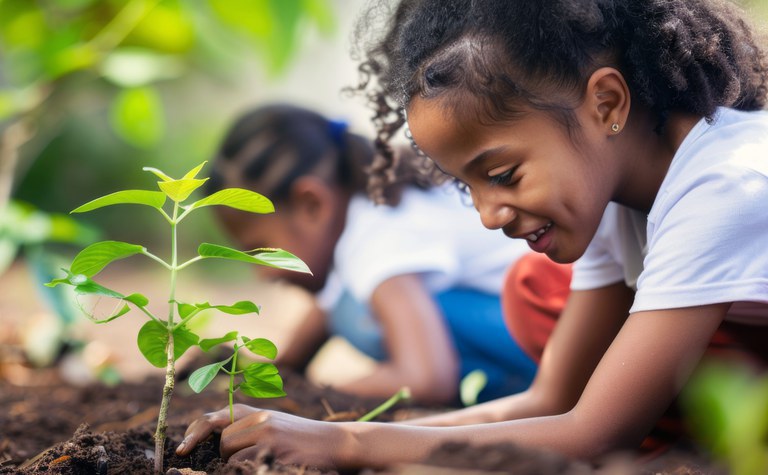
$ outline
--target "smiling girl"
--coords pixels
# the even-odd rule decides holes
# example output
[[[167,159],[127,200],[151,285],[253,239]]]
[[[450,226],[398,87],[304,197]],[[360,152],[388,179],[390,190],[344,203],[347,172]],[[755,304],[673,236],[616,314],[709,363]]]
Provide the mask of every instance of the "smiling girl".
[[[222,454],[240,459],[267,447],[279,461],[346,467],[374,466],[421,459],[437,446],[454,439],[478,444],[504,441],[553,449],[572,457],[592,459],[615,449],[638,447],[671,404],[705,353],[719,351],[765,368],[768,313],[768,113],[764,112],[768,74],[765,51],[734,4],[713,0],[615,1],[401,0],[389,18],[387,29],[362,66],[366,91],[376,108],[382,158],[378,168],[382,177],[396,158],[385,142],[406,120],[413,140],[435,165],[465,186],[486,227],[503,230],[507,237],[526,240],[532,249],[562,263],[575,262],[570,297],[545,347],[534,383],[526,392],[460,411],[402,424],[322,423],[241,406],[238,421],[228,427],[225,413],[211,413],[189,426],[188,444],[222,428]]]

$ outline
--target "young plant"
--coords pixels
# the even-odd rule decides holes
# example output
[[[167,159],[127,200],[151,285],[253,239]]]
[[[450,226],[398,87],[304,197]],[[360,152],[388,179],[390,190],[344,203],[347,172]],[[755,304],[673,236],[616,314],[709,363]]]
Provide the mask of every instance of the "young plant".
[[[238,354],[240,349],[245,348],[257,355],[273,360],[277,354],[277,349],[271,341],[263,338],[252,339],[242,336],[237,332],[233,331],[220,338],[200,340],[199,346],[205,351],[226,342],[234,341],[233,354],[224,360],[199,368],[190,375],[188,383],[193,390],[198,393],[208,386],[219,372],[229,375],[228,389],[228,404],[230,415],[230,422],[234,422],[233,404],[235,391],[239,390],[250,397],[259,398],[284,397],[283,383],[276,367],[273,363],[252,362],[240,370],[238,366]],[[243,379],[238,385],[234,382],[239,375]]]
[[[264,339],[249,339],[230,332],[220,338],[202,340],[189,329],[189,322],[206,309],[233,315],[259,313],[260,307],[249,301],[241,301],[227,305],[213,305],[207,302],[197,303],[184,303],[176,299],[177,276],[179,272],[197,261],[214,258],[231,260],[306,273],[311,273],[305,263],[291,253],[280,249],[262,248],[244,252],[220,245],[205,243],[199,245],[196,256],[180,263],[178,248],[178,225],[194,211],[210,206],[226,206],[249,212],[262,214],[274,212],[274,206],[268,198],[249,190],[236,188],[224,189],[198,200],[186,203],[192,193],[205,183],[207,178],[200,179],[196,176],[205,164],[204,162],[177,180],[154,168],[143,168],[159,177],[158,186],[161,191],[131,190],[119,191],[93,200],[75,209],[71,213],[80,213],[118,204],[137,204],[155,209],[170,226],[170,257],[165,260],[151,253],[144,246],[120,241],[104,241],[89,245],[76,256],[68,269],[64,269],[67,277],[53,280],[46,285],[53,287],[63,284],[73,286],[77,296],[88,295],[100,298],[107,297],[117,300],[115,308],[104,316],[97,317],[94,312],[81,305],[81,309],[95,323],[107,323],[128,313],[132,307],[145,315],[148,319],[138,332],[137,343],[140,351],[152,365],[165,369],[165,379],[155,435],[155,471],[161,472],[163,467],[164,443],[167,426],[166,420],[175,382],[175,362],[191,347],[200,346],[206,351],[219,344],[235,341],[234,353],[231,359],[235,364],[238,350],[243,347],[263,357],[274,359],[276,350],[273,344]],[[155,314],[148,308],[149,300],[144,295],[137,293],[126,295],[98,284],[92,279],[111,262],[138,254],[143,255],[158,263],[169,272],[168,310],[165,318]],[[273,365],[266,364],[243,372],[246,382],[238,387],[244,393],[259,397],[283,395],[281,379]],[[199,380],[207,380],[209,372],[198,373]],[[231,378],[235,377],[236,365],[232,364]],[[223,369],[228,360],[211,366],[221,365],[218,369]],[[231,393],[236,389],[231,379]]]

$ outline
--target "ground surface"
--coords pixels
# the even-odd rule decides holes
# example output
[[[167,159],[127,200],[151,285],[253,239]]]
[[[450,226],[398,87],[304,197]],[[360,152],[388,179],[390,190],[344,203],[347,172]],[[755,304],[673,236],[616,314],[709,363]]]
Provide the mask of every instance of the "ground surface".
[[[138,383],[124,383],[114,387],[95,385],[78,387],[62,383],[52,370],[35,385],[23,387],[0,381],[0,428],[0,473],[29,474],[148,474],[152,473],[153,435],[162,380],[154,377]],[[390,467],[385,470],[365,470],[360,473],[425,474],[569,474],[722,474],[690,452],[670,452],[650,460],[631,454],[617,454],[597,466],[570,461],[551,453],[527,450],[505,444],[474,448],[461,444],[450,444],[441,448],[420,464]],[[226,464],[219,457],[215,439],[204,444],[189,457],[176,457],[172,451],[180,441],[187,423],[205,412],[223,407],[226,393],[213,389],[195,395],[181,382],[174,396],[169,422],[169,440],[166,461],[167,473],[231,474],[236,473],[288,474],[329,473],[310,467],[281,466],[271,462],[266,454],[262,459],[246,464]],[[288,397],[259,401],[261,406],[316,419],[338,418],[353,419],[375,407],[380,401],[366,401],[314,385],[298,374],[284,374]],[[414,412],[444,410],[433,408],[420,408],[406,404],[380,418],[384,421],[405,417]]]
[[[23,348],[30,335],[40,337],[56,322],[39,297],[39,287],[22,267],[17,266],[0,277],[0,473],[29,474],[55,473],[68,474],[151,474],[154,443],[152,439],[162,386],[161,374],[142,360],[133,341],[141,320],[121,319],[107,326],[75,325],[74,337],[90,342],[76,359],[69,352],[44,369],[30,367]],[[673,450],[651,459],[635,454],[615,454],[594,465],[569,461],[550,453],[527,450],[505,444],[481,447],[452,444],[440,448],[420,464],[361,470],[361,474],[493,475],[502,473],[517,474],[697,474],[718,475],[723,473],[690,450]],[[194,394],[183,380],[189,370],[211,361],[198,360],[205,355],[185,355],[190,361],[180,365],[179,379],[170,412],[166,461],[168,473],[227,474],[238,473],[287,474],[326,473],[311,467],[287,467],[274,464],[267,456],[246,465],[225,464],[219,457],[215,438],[199,448],[190,457],[179,458],[172,454],[190,420],[227,404],[225,391],[211,387],[201,394]],[[368,401],[335,392],[322,384],[323,378],[347,376],[364,371],[365,363],[341,346],[332,347],[310,373],[310,378],[284,372],[287,398],[259,401],[259,406],[317,419],[344,416],[353,419],[373,408],[382,401]],[[209,287],[193,282],[185,291],[204,295],[213,302],[233,302],[245,296],[264,306],[259,319],[238,321],[238,330],[253,337],[269,337],[279,346],[288,338],[303,302],[301,296],[287,289],[266,289],[237,284]],[[162,302],[162,280],[154,275],[118,271],[106,276],[109,287],[127,292],[140,291]],[[123,377],[120,383],[111,387],[93,381],[93,368],[101,364],[111,364]],[[403,405],[383,415],[381,420],[406,418],[422,411],[446,410]],[[136,283],[150,289],[135,288]]]

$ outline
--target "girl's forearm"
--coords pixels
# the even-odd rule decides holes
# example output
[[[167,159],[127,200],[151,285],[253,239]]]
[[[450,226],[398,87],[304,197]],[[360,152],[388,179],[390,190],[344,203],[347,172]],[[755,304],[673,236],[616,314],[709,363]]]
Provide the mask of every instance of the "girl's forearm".
[[[538,416],[551,415],[551,411],[548,411],[532,391],[526,391],[521,393],[458,410],[404,421],[400,424],[422,426],[458,426],[499,422]]]
[[[510,443],[529,447],[548,448],[573,457],[587,459],[599,453],[605,440],[600,440],[600,431],[592,424],[578,424],[572,413],[554,416],[540,417],[488,424],[471,425],[452,427],[424,427],[385,423],[348,423],[344,429],[348,431],[350,443],[341,451],[337,466],[343,468],[380,467],[401,463],[411,463],[423,460],[435,449],[449,442],[461,442],[478,445],[501,443]]]

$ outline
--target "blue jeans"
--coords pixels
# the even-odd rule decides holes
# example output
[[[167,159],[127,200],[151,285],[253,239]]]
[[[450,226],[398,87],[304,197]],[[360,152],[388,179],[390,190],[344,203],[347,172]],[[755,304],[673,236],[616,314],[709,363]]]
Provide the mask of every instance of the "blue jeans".
[[[441,310],[460,360],[460,374],[462,378],[474,370],[481,370],[487,375],[487,384],[477,397],[480,402],[494,399],[519,392],[528,388],[536,372],[536,364],[521,349],[510,335],[503,321],[500,300],[498,296],[467,289],[451,289],[434,295],[435,300]],[[329,332],[344,337],[361,352],[379,361],[386,360],[387,356],[378,322],[371,314],[367,306],[356,300],[346,291],[328,317]]]

